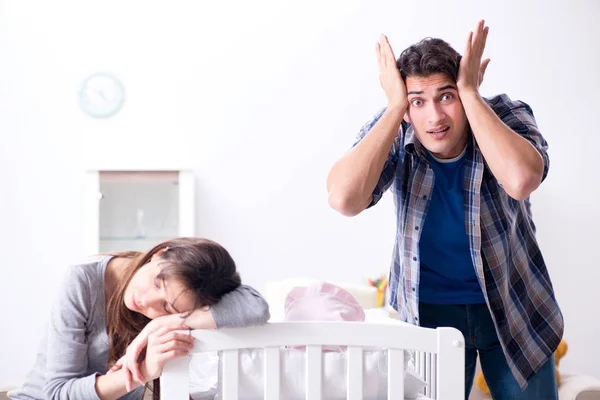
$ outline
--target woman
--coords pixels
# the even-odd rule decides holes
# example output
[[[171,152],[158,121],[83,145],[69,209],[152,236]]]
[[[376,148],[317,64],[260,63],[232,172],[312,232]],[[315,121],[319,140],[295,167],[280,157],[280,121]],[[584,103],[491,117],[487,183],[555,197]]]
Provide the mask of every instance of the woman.
[[[145,383],[155,380],[155,390],[165,361],[187,355],[193,344],[193,337],[172,331],[176,329],[211,329],[227,326],[242,326],[264,324],[269,318],[268,305],[254,289],[242,285],[233,260],[227,251],[217,243],[205,239],[179,238],[161,243],[146,253],[129,252],[97,257],[84,264],[74,266],[69,269],[53,306],[45,340],[41,343],[35,365],[22,388],[8,393],[10,399],[142,399]],[[144,347],[146,351],[142,361],[135,358],[134,366],[126,360],[138,355]],[[156,389],[153,397],[159,398]],[[131,370],[136,379],[132,381]]]

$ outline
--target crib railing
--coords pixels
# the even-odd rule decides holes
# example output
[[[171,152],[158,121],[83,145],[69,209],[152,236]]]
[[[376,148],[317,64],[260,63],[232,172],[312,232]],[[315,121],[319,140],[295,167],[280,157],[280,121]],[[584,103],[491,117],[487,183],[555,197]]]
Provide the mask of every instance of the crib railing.
[[[276,400],[280,399],[280,350],[281,346],[306,346],[305,383],[307,400],[322,400],[323,376],[322,354],[323,346],[347,345],[347,400],[359,400],[363,399],[363,347],[375,347],[387,349],[388,355],[387,400],[404,399],[404,350],[415,350],[417,371],[424,377],[427,384],[424,395],[436,400],[456,400],[464,398],[464,338],[458,330],[451,328],[430,329],[403,325],[343,322],[293,322],[289,323],[273,323],[257,327],[199,331],[192,332],[196,339],[195,352],[219,351],[221,356],[222,400],[237,400],[239,396],[239,349],[264,348],[264,400]],[[166,364],[161,379],[161,398],[171,400],[189,400],[189,358],[178,358]]]
[[[312,345],[306,348],[306,390],[306,400],[322,400],[322,346]],[[347,359],[347,382],[348,400],[363,400],[363,348],[351,346],[348,350]],[[264,349],[265,353],[264,376],[265,400],[278,400],[280,395],[280,347],[268,347]],[[239,357],[238,350],[224,350],[222,354],[222,377],[224,381],[222,396],[224,400],[238,400],[238,386]],[[404,350],[390,349],[388,353],[388,377],[400,373],[404,368]],[[403,399],[404,389],[404,379],[388,379],[388,399]]]
[[[415,352],[415,367],[416,371],[425,382],[426,384],[423,394],[433,399],[437,399],[437,381],[436,377],[437,373],[437,354],[433,353],[419,352]]]

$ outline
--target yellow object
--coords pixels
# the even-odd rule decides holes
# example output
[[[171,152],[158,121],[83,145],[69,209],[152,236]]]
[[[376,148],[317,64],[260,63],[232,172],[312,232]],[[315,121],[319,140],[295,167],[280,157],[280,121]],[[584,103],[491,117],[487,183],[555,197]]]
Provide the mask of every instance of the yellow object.
[[[566,340],[561,340],[554,354],[554,358],[556,369],[556,377],[557,385],[560,385],[560,376],[558,368],[560,360],[567,352],[568,348]],[[476,387],[484,393],[490,396],[490,392],[481,370],[475,377],[475,383]]]
[[[384,305],[385,291],[379,290],[378,288],[377,295],[377,307],[383,307]]]
[[[388,283],[388,279],[383,277],[374,280],[368,277],[367,281],[368,285],[377,288],[377,298],[376,302],[378,307],[384,307],[385,295]]]

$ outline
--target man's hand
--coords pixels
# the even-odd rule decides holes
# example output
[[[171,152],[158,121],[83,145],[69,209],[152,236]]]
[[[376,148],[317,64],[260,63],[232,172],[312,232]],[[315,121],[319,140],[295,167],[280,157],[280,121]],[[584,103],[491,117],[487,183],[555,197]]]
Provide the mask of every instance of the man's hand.
[[[386,36],[382,34],[379,43],[376,44],[376,52],[380,75],[380,82],[388,100],[388,108],[399,107],[406,107],[407,101],[407,90],[396,64],[396,60],[392,49]]]
[[[481,20],[477,25],[475,31],[469,33],[464,53],[460,63],[457,84],[459,95],[462,96],[465,94],[479,94],[479,87],[482,83],[485,71],[490,61],[490,58],[481,61],[484,50],[489,29],[489,27],[485,26],[485,21]]]

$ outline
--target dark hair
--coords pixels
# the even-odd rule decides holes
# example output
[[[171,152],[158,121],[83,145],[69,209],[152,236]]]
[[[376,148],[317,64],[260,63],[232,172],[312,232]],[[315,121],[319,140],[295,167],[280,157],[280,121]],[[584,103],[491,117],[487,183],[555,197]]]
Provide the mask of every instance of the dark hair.
[[[442,73],[446,75],[455,82],[457,81],[459,65],[461,59],[461,55],[442,39],[434,38],[426,38],[412,45],[404,50],[397,59],[397,66],[400,71],[402,77],[405,81],[407,76],[419,76],[426,77],[438,73]]]
[[[158,277],[173,277],[194,293],[195,299],[195,309],[216,304],[223,295],[234,290],[242,283],[234,261],[226,249],[217,243],[206,239],[194,238],[177,238],[160,243],[146,253],[132,252],[116,253],[115,256],[130,259],[125,271],[114,292],[108,300],[107,313],[107,329],[110,342],[109,353],[109,364],[114,363],[125,354],[127,347],[140,332],[150,320],[142,314],[131,311],[125,306],[124,299],[125,290],[136,272],[144,265],[151,261],[153,255],[163,250],[161,257],[164,261],[165,266]],[[153,398],[158,399],[159,393],[158,380],[155,380]]]

